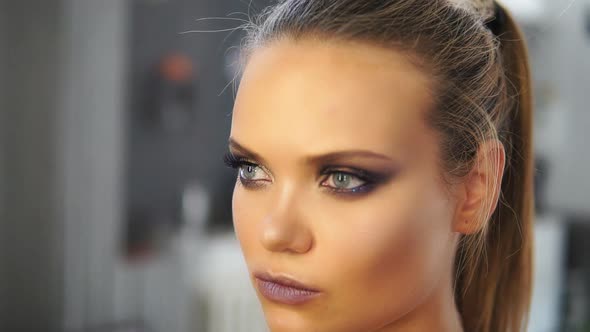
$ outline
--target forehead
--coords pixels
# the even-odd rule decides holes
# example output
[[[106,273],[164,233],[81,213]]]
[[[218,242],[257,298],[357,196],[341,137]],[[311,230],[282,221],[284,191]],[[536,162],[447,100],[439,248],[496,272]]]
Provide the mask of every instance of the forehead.
[[[332,42],[308,40],[296,41],[282,40],[256,50],[251,56],[243,74],[234,107],[231,134],[233,138],[256,149],[276,148],[280,145],[280,150],[299,151],[312,154],[339,149],[370,148],[386,155],[396,151],[415,149],[426,137],[427,130],[423,115],[433,106],[430,90],[431,82],[426,74],[409,62],[403,54],[392,50],[355,42]]]

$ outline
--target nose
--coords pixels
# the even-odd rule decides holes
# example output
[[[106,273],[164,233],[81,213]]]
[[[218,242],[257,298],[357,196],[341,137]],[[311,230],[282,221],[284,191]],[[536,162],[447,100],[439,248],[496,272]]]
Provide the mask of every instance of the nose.
[[[277,191],[277,198],[273,203],[262,223],[260,238],[262,245],[268,250],[274,252],[284,252],[302,254],[310,251],[313,245],[313,235],[305,219],[305,208],[302,195],[296,191],[295,186],[284,186]]]

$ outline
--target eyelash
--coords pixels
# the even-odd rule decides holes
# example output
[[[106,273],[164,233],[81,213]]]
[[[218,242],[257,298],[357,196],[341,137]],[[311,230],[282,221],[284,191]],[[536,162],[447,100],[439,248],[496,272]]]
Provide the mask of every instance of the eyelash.
[[[378,176],[361,169],[354,169],[358,173],[347,171],[339,170],[332,167],[326,167],[320,174],[326,176],[322,183],[326,181],[331,176],[335,174],[344,174],[361,180],[364,184],[351,189],[339,189],[329,186],[323,186],[332,193],[342,195],[358,195],[370,192],[377,184],[378,180]],[[245,157],[237,156],[231,153],[227,153],[224,157],[224,163],[229,167],[235,169],[239,169],[244,166],[252,166],[261,168],[258,164],[248,161]],[[246,186],[256,188],[262,186],[255,184],[256,180],[245,180],[238,174],[239,181]]]

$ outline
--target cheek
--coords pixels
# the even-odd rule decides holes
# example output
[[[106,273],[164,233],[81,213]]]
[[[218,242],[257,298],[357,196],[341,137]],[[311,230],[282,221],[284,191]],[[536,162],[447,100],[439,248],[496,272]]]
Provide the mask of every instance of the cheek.
[[[236,236],[239,242],[244,256],[247,262],[256,245],[255,228],[256,224],[252,222],[253,217],[256,213],[255,209],[260,206],[260,202],[254,203],[252,200],[251,195],[247,195],[237,182],[232,197],[232,209],[233,223]]]
[[[267,194],[262,191],[250,191],[246,189],[238,182],[236,182],[232,198],[232,218],[234,227],[234,231],[240,245],[243,256],[249,268],[252,264],[266,256],[266,252],[260,241],[261,222],[268,211],[269,206],[272,206],[271,202],[272,196]]]
[[[357,318],[360,314],[359,310],[367,309],[361,314],[378,326],[384,321],[404,314],[410,310],[432,290],[451,265],[453,245],[450,227],[449,204],[437,189],[429,189],[428,184],[404,186],[398,183],[396,188],[382,194],[377,198],[351,204],[349,208],[342,208],[340,214],[329,217],[340,225],[324,229],[318,236],[323,235],[318,241],[320,256],[317,262],[318,268],[325,272],[325,280],[331,284],[339,311],[349,311],[353,307]]]
[[[314,192],[299,198],[297,202],[304,206],[305,215],[298,216],[313,230],[315,244],[314,249],[299,260],[297,265],[288,265],[295,271],[299,271],[326,291],[328,301],[319,309],[301,316],[311,326],[325,326],[325,331],[358,331],[368,327],[384,325],[400,317],[415,308],[451,268],[453,247],[450,219],[449,204],[442,192],[431,183],[417,177],[395,182],[389,187],[361,199],[348,201]],[[236,184],[232,201],[234,228],[248,267],[261,262],[268,254],[259,241],[261,221],[272,205],[272,197],[268,193],[248,191]],[[335,318],[328,321],[324,320],[327,316]]]

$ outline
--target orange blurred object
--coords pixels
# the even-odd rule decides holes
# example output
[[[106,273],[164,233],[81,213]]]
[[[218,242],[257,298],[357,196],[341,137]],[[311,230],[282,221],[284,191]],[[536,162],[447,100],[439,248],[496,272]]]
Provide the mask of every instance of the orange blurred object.
[[[164,57],[161,61],[159,69],[163,77],[167,80],[175,82],[184,82],[188,81],[192,78],[193,74],[193,64],[191,59],[184,55],[180,54],[172,54]]]

